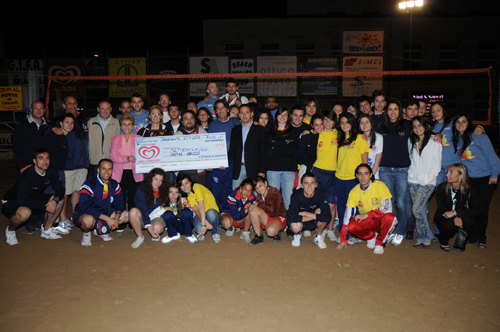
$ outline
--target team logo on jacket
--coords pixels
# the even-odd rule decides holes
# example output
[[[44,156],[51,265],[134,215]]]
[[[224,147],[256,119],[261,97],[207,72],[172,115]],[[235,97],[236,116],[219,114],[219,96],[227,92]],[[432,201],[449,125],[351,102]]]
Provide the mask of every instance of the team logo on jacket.
[[[377,199],[376,197],[372,199],[372,205],[374,206],[378,206],[379,204],[379,202],[378,197]]]
[[[357,208],[362,208],[363,206],[362,202],[360,201],[362,200],[358,200],[357,206],[359,207]]]

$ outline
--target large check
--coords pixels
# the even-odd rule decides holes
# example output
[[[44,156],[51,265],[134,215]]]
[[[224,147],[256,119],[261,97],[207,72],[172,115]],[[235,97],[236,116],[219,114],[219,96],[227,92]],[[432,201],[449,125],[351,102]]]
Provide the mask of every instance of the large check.
[[[135,140],[136,163],[136,171],[139,173],[148,173],[152,168],[159,167],[166,171],[174,171],[203,169],[223,167],[228,167],[227,152],[227,146],[225,137],[225,133],[215,133],[211,134],[203,134],[183,135],[163,136],[143,138],[139,138]]]

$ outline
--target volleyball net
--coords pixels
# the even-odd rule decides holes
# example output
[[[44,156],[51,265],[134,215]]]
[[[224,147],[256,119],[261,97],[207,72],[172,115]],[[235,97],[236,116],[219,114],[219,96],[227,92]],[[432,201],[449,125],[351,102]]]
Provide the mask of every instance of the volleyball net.
[[[477,79],[478,77],[481,82],[481,93],[483,97],[483,105],[484,110],[480,119],[475,119],[474,123],[485,125],[492,125],[492,119],[493,100],[492,81],[492,67],[487,68],[469,69],[437,70],[412,70],[390,71],[368,71],[346,72],[297,72],[275,73],[241,73],[177,74],[153,75],[132,75],[102,76],[47,76],[47,82],[46,97],[45,101],[48,109],[51,92],[51,83],[56,80],[61,81],[88,81],[97,80],[101,81],[106,80],[110,81],[117,80],[180,80],[192,82],[193,81],[199,82],[213,80],[223,81],[227,79],[232,78],[239,80],[253,80],[258,82],[258,80],[279,79],[295,80],[316,79],[348,80],[357,77],[377,77],[383,80],[384,90],[387,82],[393,80],[396,84],[401,84],[405,80],[412,80],[425,79],[432,82],[443,81],[450,81],[465,80],[462,84],[471,84],[471,78]],[[351,99],[356,100],[356,96],[344,97],[340,94],[331,96],[320,96],[329,100],[346,99]],[[405,98],[410,98],[413,92],[408,92]],[[408,89],[413,89],[410,84]]]

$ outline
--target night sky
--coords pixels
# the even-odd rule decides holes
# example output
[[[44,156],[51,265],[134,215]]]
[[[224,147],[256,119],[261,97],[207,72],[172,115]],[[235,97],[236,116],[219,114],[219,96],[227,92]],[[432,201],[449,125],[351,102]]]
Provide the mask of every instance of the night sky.
[[[170,2],[163,5],[150,5],[146,2],[136,2],[131,5],[97,5],[91,6],[86,2],[65,3],[59,6],[47,3],[21,6],[11,2],[2,9],[1,30],[4,35],[6,54],[7,58],[52,57],[68,57],[81,56],[83,51],[90,54],[97,52],[103,54],[107,51],[111,54],[136,56],[145,54],[146,50],[155,55],[163,53],[186,55],[188,49],[191,55],[202,55],[203,18],[243,18],[284,17],[286,13],[286,1],[272,1],[265,9],[257,4],[216,3],[206,2],[211,8],[196,7],[196,3],[184,1],[184,8]]]

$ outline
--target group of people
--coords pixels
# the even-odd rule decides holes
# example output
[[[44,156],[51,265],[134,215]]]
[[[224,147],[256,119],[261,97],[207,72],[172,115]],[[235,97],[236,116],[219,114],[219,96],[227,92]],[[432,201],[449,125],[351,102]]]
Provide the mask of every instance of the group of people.
[[[122,232],[129,224],[137,236],[131,247],[138,248],[144,241],[144,229],[153,241],[172,242],[184,236],[191,243],[203,240],[209,233],[216,244],[221,241],[220,231],[231,237],[240,230],[240,238],[252,245],[262,243],[266,237],[279,242],[284,231],[294,247],[300,246],[302,238],[314,234],[314,243],[321,249],[326,248],[325,238],[337,243],[339,251],[362,240],[376,254],[383,254],[386,242],[398,247],[404,239],[413,240],[416,232],[415,248],[429,249],[436,237],[442,251],[451,251],[449,241],[456,233],[485,249],[489,204],[500,170],[500,161],[482,127],[475,127],[466,113],[452,116],[443,102],[433,102],[429,109],[415,98],[403,104],[397,99],[389,99],[383,90],[375,90],[371,97],[365,96],[346,106],[335,104],[331,110],[320,111],[317,99],[311,97],[291,108],[279,107],[275,97],[267,97],[264,109],[259,109],[255,100],[239,95],[237,81],[229,80],[226,85],[227,94],[219,95],[216,82],[208,82],[206,98],[197,103],[190,101],[184,111],[166,93],[160,94],[157,104],[145,110],[142,96],[137,94],[120,104],[120,113],[116,118],[111,115],[111,105],[107,100],[99,103],[96,116],[86,121],[78,112],[76,98],[70,95],[64,99],[65,114],[49,123],[44,119],[45,107],[40,101],[33,102],[31,115],[16,126],[12,148],[21,173],[15,185],[4,195],[2,211],[10,220],[5,233],[7,244],[17,244],[15,230],[24,224],[31,234],[40,227],[43,239],[56,239],[76,226],[83,231],[81,246],[91,246],[92,234],[106,241],[112,240],[111,232]],[[143,137],[202,134],[225,133],[229,166],[209,169],[166,171],[156,167],[145,174],[136,172],[135,139]],[[435,191],[437,203],[433,230],[429,224],[429,200]],[[452,248],[464,251],[463,241]],[[68,203],[74,212],[72,216],[67,215]]]

